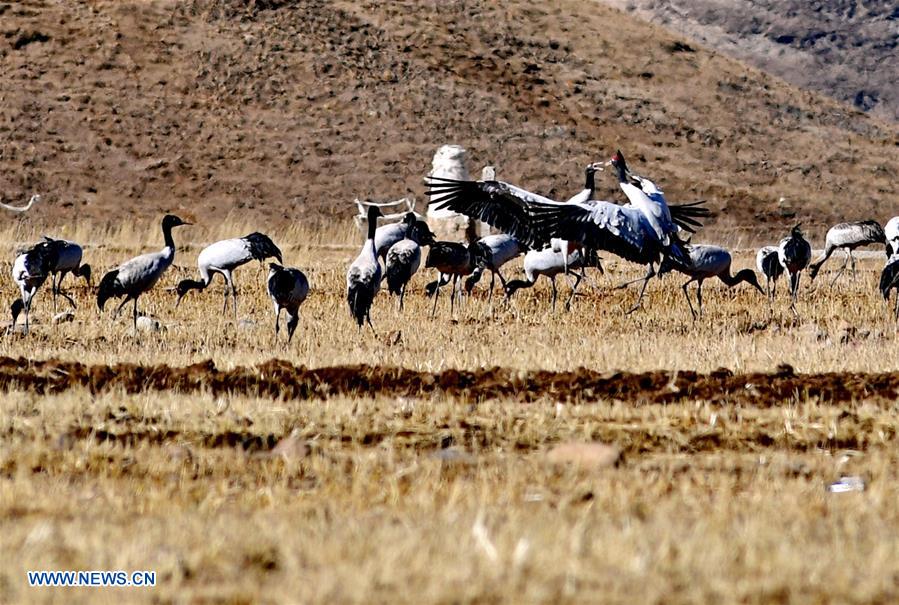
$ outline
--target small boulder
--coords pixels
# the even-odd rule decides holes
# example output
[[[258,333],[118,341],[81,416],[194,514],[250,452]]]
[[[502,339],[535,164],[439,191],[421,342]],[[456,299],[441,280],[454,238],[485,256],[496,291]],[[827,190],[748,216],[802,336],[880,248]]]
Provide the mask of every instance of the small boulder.
[[[75,316],[73,312],[69,311],[65,311],[57,314],[53,317],[52,322],[55,324],[69,323],[74,321]]]
[[[146,316],[138,316],[136,324],[138,331],[156,332],[162,330],[162,325],[160,321],[154,318]]]
[[[547,452],[546,458],[550,463],[562,465],[571,464],[581,468],[595,470],[616,465],[621,460],[621,451],[615,446],[596,442],[590,443],[569,442],[557,445]]]

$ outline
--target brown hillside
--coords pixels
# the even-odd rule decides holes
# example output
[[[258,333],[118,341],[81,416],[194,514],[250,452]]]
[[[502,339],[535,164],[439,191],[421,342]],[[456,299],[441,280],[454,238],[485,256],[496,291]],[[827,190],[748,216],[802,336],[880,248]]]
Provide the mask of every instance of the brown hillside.
[[[262,227],[271,223],[350,214],[353,196],[395,197],[410,192],[422,199],[422,180],[436,146],[453,141],[469,148],[473,171],[486,162],[498,165],[499,177],[559,198],[578,190],[584,163],[608,156],[618,146],[633,158],[634,169],[660,182],[671,200],[708,199],[718,212],[716,231],[745,226],[756,232],[799,219],[815,224],[870,215],[884,220],[899,210],[893,184],[899,171],[899,137],[896,127],[685,42],[674,35],[595,2],[564,0],[550,7],[536,0],[494,2],[355,2],[234,0],[45,2],[35,0],[0,5],[0,190],[5,201],[19,201],[35,190],[44,193],[44,203],[26,220],[52,223],[80,218],[119,221],[175,209],[209,221],[237,210]],[[609,174],[601,180],[605,198],[622,198]]]

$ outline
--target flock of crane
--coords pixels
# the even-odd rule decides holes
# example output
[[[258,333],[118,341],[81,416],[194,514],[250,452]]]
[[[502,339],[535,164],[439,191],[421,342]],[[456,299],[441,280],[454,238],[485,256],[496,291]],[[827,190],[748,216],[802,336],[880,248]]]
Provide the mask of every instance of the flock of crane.
[[[557,299],[556,277],[563,275],[574,281],[565,307],[569,307],[589,266],[602,271],[598,251],[604,251],[647,267],[646,276],[618,287],[642,282],[640,294],[630,312],[640,308],[650,279],[675,270],[690,278],[681,286],[694,319],[702,314],[702,282],[715,277],[730,287],[746,282],[773,300],[777,280],[785,273],[789,279],[791,309],[795,309],[801,272],[807,269],[812,280],[835,251],[846,250],[846,259],[834,281],[855,261],[851,252],[861,246],[880,244],[886,248],[887,260],[880,281],[881,294],[888,300],[892,289],[899,293],[899,217],[892,218],[883,229],[875,220],[840,224],[828,230],[823,256],[811,263],[811,247],[798,225],[778,245],[761,247],[756,257],[757,270],[766,278],[767,290],[763,289],[754,270],[745,269],[731,275],[732,255],[724,248],[712,245],[691,245],[687,239],[710,213],[701,203],[669,205],[662,191],[650,180],[631,172],[620,150],[608,162],[588,164],[584,189],[566,202],[558,202],[498,180],[460,180],[437,177],[426,178],[431,204],[485,223],[501,232],[469,243],[438,241],[426,222],[410,211],[401,222],[378,227],[379,208],[369,207],[366,240],[346,275],[348,309],[359,326],[371,326],[371,307],[384,279],[402,311],[407,285],[421,266],[422,247],[429,247],[424,267],[436,269],[437,277],[425,290],[434,299],[431,315],[435,315],[441,287],[451,283],[450,313],[462,292],[470,293],[485,271],[491,272],[490,297],[498,277],[508,300],[518,289],[532,287],[541,275],[551,279],[553,310]],[[200,280],[185,279],[176,284],[177,306],[188,292],[207,288],[217,272],[225,281],[223,313],[230,297],[237,317],[237,292],[232,272],[252,260],[278,259],[271,263],[266,286],[275,310],[275,335],[279,333],[281,311],[286,311],[289,342],[299,322],[299,310],[309,293],[309,281],[301,270],[283,266],[281,251],[268,236],[257,232],[244,237],[218,241],[202,250],[197,259]],[[82,263],[83,250],[77,243],[46,237],[17,256],[11,274],[21,293],[11,305],[13,330],[21,313],[28,333],[31,304],[40,287],[50,278],[54,309],[60,295],[74,307],[74,301],[61,288],[68,274],[91,281],[91,266]],[[97,304],[101,312],[110,298],[123,299],[113,314],[117,316],[130,300],[135,332],[138,326],[138,297],[153,288],[175,259],[173,228],[190,224],[171,214],[162,218],[164,249],[132,258],[104,275],[97,288]],[[595,174],[611,165],[629,203],[625,205],[595,199]],[[523,253],[525,280],[506,281],[500,268]],[[696,281],[697,312],[687,288]],[[899,319],[899,295],[894,312]]]

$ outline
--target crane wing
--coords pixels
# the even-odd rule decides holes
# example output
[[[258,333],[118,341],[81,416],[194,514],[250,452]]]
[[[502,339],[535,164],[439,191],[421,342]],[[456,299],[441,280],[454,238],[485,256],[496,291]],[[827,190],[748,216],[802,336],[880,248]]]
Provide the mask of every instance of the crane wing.
[[[706,207],[704,200],[685,204],[678,204],[668,205],[672,220],[678,227],[690,233],[695,233],[697,229],[703,226],[701,220],[711,216],[711,211]]]
[[[431,204],[438,209],[447,209],[483,222],[519,239],[532,247],[538,247],[545,242],[537,241],[529,220],[528,207],[535,204],[559,205],[558,202],[538,195],[501,181],[465,181],[436,177],[427,177],[426,182],[428,187],[427,194],[432,197]]]
[[[638,209],[625,207],[607,201],[592,201],[584,204],[534,204],[529,209],[537,239],[559,238],[578,242],[589,248],[607,251],[635,263],[645,264],[658,255],[659,241],[652,239],[654,232],[646,222],[646,218]]]

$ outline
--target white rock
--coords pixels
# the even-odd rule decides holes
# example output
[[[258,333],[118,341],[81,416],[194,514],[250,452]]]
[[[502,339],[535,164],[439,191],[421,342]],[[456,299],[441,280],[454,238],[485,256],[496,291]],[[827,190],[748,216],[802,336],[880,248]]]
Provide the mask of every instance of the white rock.
[[[137,319],[137,329],[143,331],[148,331],[153,332],[161,330],[162,325],[157,319],[145,316],[139,316]]]
[[[53,317],[52,321],[54,324],[69,323],[74,321],[75,316],[73,312],[69,311],[65,311],[57,314]]]

